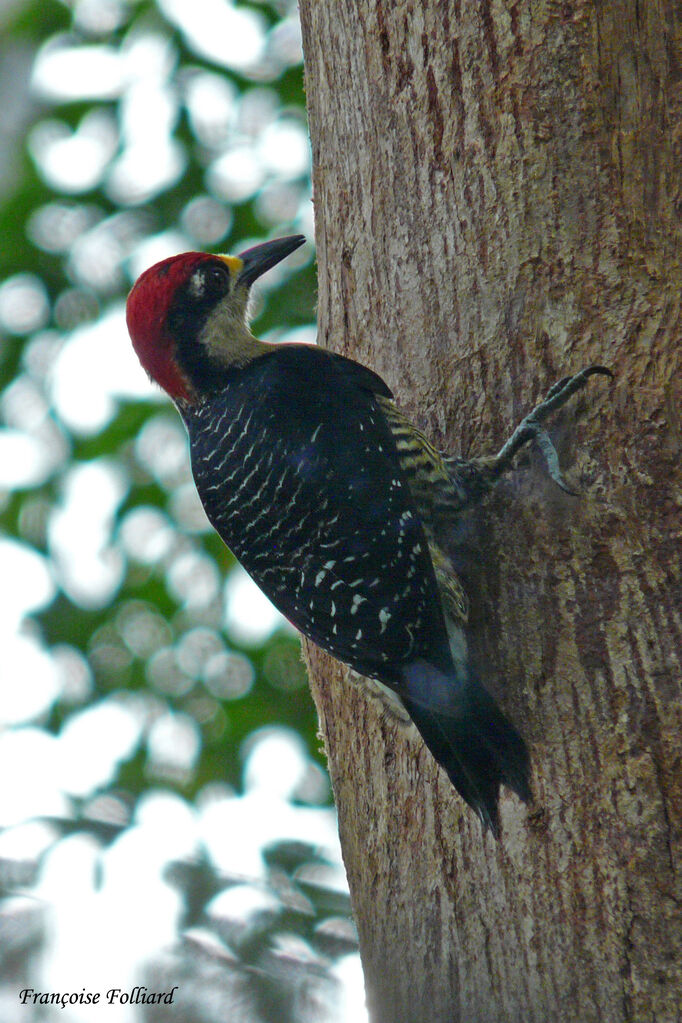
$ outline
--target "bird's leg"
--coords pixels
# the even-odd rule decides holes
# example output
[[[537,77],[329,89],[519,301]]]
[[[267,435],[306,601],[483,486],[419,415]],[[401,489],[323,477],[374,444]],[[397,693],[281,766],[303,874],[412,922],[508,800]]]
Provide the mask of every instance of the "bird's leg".
[[[447,459],[447,464],[455,482],[468,493],[466,504],[475,503],[511,466],[513,459],[522,447],[531,440],[535,440],[544,459],[549,476],[561,489],[570,494],[576,494],[566,483],[561,472],[557,453],[553,443],[543,425],[550,415],[562,407],[573,395],[584,387],[589,377],[598,374],[613,378],[613,373],[603,366],[589,366],[573,376],[563,378],[552,387],[544,400],[523,419],[506,442],[495,456],[479,458],[468,461],[456,458]]]
[[[529,440],[535,440],[545,461],[547,470],[550,476],[559,487],[568,493],[574,494],[565,481],[560,470],[557,452],[552,441],[542,424],[551,414],[561,408],[573,394],[582,389],[590,376],[597,374],[613,377],[612,372],[603,366],[591,366],[572,376],[563,378],[551,388],[546,397],[533,411],[522,420],[513,433],[490,463],[490,469],[496,479],[508,470],[515,455]]]

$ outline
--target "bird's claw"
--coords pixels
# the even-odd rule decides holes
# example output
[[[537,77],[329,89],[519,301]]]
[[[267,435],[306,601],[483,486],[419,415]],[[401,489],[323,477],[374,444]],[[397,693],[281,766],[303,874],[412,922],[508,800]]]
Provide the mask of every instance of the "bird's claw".
[[[562,474],[559,463],[558,454],[554,445],[549,435],[545,429],[538,424],[538,429],[534,439],[537,444],[545,463],[548,474],[558,487],[570,495],[574,496],[578,496],[579,492],[570,488],[566,482]]]
[[[563,406],[571,396],[584,387],[589,377],[595,375],[603,375],[613,379],[614,374],[606,367],[596,365],[585,368],[575,375],[563,378],[551,387],[544,400],[527,416],[520,423],[494,460],[494,472],[497,477],[507,469],[516,453],[530,440],[535,440],[545,462],[549,477],[566,493],[577,496],[577,492],[568,486],[561,472],[557,451],[549,435],[542,424],[551,414]]]
[[[598,365],[593,365],[582,370],[578,373],[563,378],[552,386],[544,400],[536,407],[530,415],[541,422],[552,412],[563,406],[570,397],[584,387],[589,377],[595,375],[605,375],[613,380],[614,374],[608,368]]]

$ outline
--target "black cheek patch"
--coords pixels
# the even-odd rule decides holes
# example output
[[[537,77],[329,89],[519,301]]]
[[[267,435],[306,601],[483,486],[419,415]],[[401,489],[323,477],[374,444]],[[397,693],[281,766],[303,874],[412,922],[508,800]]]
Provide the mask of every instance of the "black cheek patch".
[[[187,376],[194,388],[204,393],[213,391],[221,384],[222,378],[221,368],[210,358],[204,345],[198,340],[209,316],[222,297],[205,288],[202,295],[198,296],[188,281],[170,308],[167,318],[167,331],[175,343],[177,361],[183,373]]]

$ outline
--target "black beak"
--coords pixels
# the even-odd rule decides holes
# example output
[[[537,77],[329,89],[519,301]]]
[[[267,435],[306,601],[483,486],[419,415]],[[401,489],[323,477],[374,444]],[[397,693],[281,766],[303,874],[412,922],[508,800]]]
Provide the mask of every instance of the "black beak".
[[[239,254],[238,258],[242,260],[243,266],[238,279],[240,284],[245,284],[249,286],[259,277],[301,246],[307,240],[301,235],[295,235],[266,242],[255,246]]]

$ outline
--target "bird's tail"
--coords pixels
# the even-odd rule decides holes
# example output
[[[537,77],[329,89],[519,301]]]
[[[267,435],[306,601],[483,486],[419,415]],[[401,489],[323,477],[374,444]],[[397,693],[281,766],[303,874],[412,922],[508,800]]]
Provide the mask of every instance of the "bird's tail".
[[[484,825],[498,838],[500,832],[498,806],[500,785],[506,785],[524,801],[531,799],[529,754],[523,739],[467,665],[467,680],[448,677],[427,662],[415,661],[405,669],[401,697],[406,709],[435,759],[446,771],[457,791],[477,813]]]

